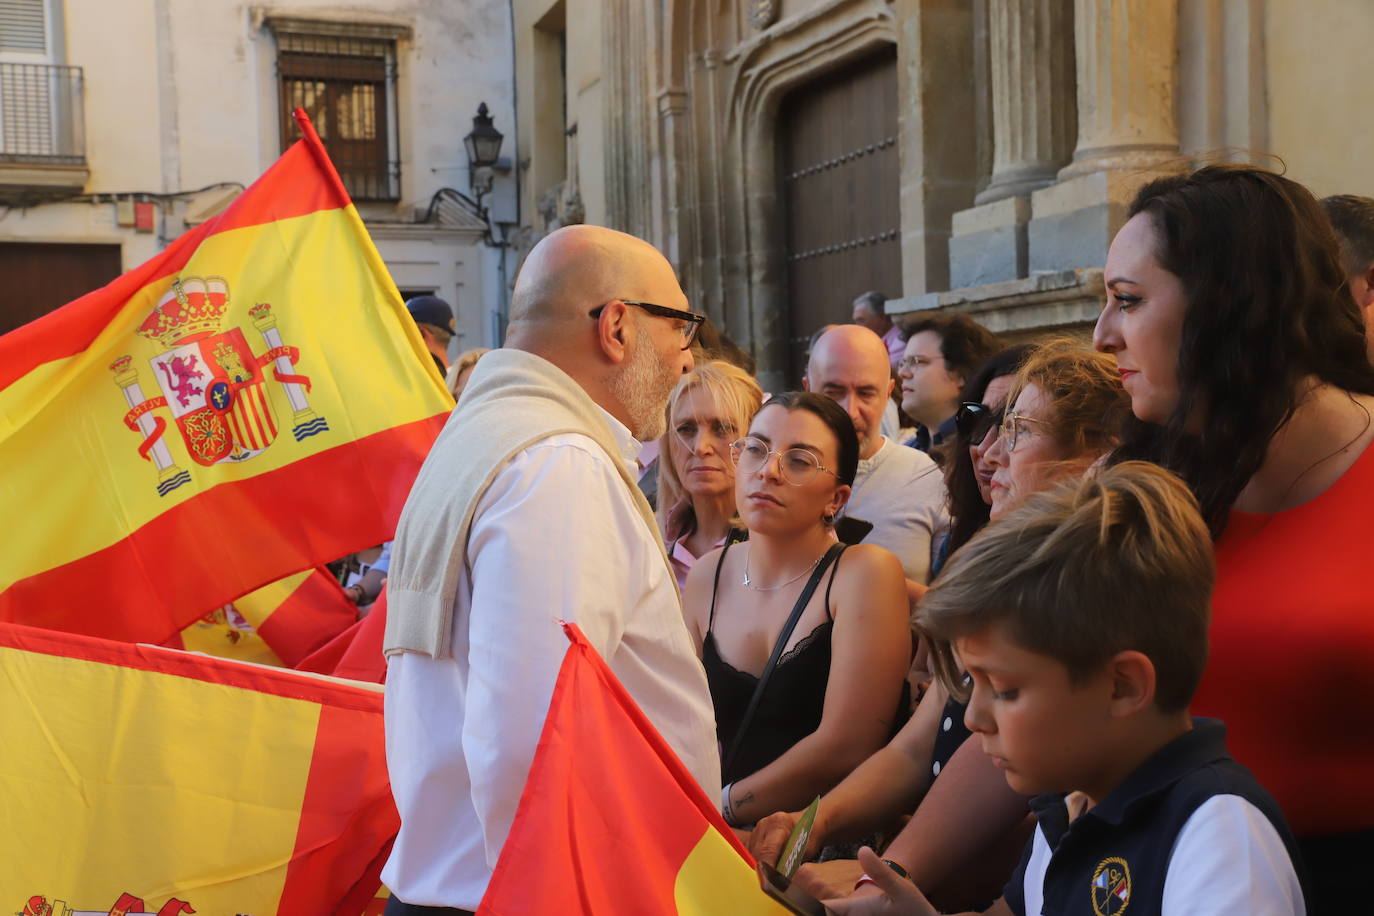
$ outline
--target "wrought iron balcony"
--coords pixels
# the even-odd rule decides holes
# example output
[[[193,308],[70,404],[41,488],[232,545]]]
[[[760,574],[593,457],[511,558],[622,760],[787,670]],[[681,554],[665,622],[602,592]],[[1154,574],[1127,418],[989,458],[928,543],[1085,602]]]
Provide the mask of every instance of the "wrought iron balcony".
[[[19,163],[61,166],[85,166],[85,150],[82,67],[56,65],[0,63],[0,163]]]

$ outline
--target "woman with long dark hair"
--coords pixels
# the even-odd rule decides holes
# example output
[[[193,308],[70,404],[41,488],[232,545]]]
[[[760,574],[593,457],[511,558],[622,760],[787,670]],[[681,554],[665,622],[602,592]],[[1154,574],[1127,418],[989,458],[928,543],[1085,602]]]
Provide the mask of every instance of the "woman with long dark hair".
[[[949,502],[950,525],[948,538],[942,546],[937,563],[943,565],[944,560],[967,541],[988,521],[991,504],[991,468],[986,464],[985,455],[995,437],[991,433],[1000,425],[1007,406],[1007,398],[1015,382],[1016,374],[1034,348],[1031,344],[1021,344],[1003,350],[995,354],[979,367],[966,384],[961,395],[961,407],[956,416],[956,434],[943,469]]]
[[[1374,620],[1374,592],[1367,569],[1374,556],[1374,370],[1367,361],[1362,317],[1345,287],[1337,240],[1316,199],[1302,186],[1273,172],[1247,166],[1215,166],[1151,182],[1138,193],[1108,255],[1105,277],[1108,299],[1095,331],[1095,346],[1115,356],[1137,422],[1112,460],[1147,458],[1173,470],[1189,482],[1217,542],[1218,577],[1213,602],[1210,661],[1192,710],[1226,721],[1230,749],[1278,799],[1302,843],[1318,910],[1344,908],[1365,895],[1363,873],[1374,851]]]
[[[733,443],[736,507],[750,537],[703,556],[688,575],[683,597],[687,624],[701,650],[715,709],[722,753],[723,813],[730,824],[750,824],[766,813],[797,808],[832,787],[891,736],[906,702],[904,690],[912,643],[903,571],[897,558],[883,548],[863,543],[846,548],[835,538],[834,523],[848,496],[859,464],[859,440],[848,414],[830,398],[804,391],[775,395],[755,414],[746,434]]]

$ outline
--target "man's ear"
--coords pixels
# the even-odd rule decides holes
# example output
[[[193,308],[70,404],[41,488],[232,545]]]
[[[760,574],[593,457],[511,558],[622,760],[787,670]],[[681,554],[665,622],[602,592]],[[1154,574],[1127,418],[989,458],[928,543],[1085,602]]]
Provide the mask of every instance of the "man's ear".
[[[896,380],[889,378],[889,385],[887,391],[886,389],[885,397],[889,399],[891,398],[894,391],[895,390]]]
[[[631,339],[633,335],[632,325],[633,321],[627,306],[619,300],[611,300],[603,308],[596,321],[595,330],[597,345],[610,362],[618,364],[626,360]]]
[[[1154,665],[1146,654],[1133,650],[1125,650],[1116,654],[1107,663],[1112,688],[1110,712],[1112,716],[1122,718],[1137,713],[1153,704],[1156,691],[1156,671]]]
[[[808,374],[804,373],[802,379],[802,386],[804,391],[811,391],[810,383]]]

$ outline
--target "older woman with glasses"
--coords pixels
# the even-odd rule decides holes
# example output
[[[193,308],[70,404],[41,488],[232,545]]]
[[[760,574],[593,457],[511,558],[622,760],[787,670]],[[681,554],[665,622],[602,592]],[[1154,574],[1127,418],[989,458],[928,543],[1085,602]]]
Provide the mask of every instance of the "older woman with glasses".
[[[762,392],[757,382],[747,372],[723,360],[712,360],[698,366],[679,381],[669,400],[667,429],[660,441],[657,488],[658,517],[671,563],[681,586],[699,557],[722,545],[729,534],[739,531],[735,499],[735,468],[730,445],[744,434],[762,402]]]
[[[1020,854],[1026,835],[1017,829],[1029,813],[1025,799],[1009,790],[1003,773],[984,755],[963,724],[964,708],[936,683],[898,735],[821,800],[808,850],[870,834],[915,808],[912,818],[883,852],[950,909],[979,905],[996,898]],[[991,403],[967,401],[961,413],[974,467],[987,462],[986,490],[995,520],[1029,496],[1072,474],[1081,474],[1115,447],[1119,430],[1130,414],[1130,402],[1111,361],[1073,340],[1053,340],[1019,357],[1025,362]],[[854,888],[863,871],[854,860],[805,867],[797,877],[820,898],[876,893],[873,888]],[[800,811],[772,814],[754,832],[749,847],[760,860],[774,860]]]
[[[835,537],[833,523],[849,494],[858,466],[859,445],[854,427],[844,410],[828,397],[797,391],[772,397],[754,417],[747,434],[732,444],[736,506],[750,537],[704,556],[689,573],[683,595],[687,622],[701,650],[713,699],[722,754],[723,814],[732,825],[750,824],[763,814],[802,807],[838,782],[893,734],[906,703],[905,687],[912,643],[903,570],[894,555],[874,545],[843,546]]]

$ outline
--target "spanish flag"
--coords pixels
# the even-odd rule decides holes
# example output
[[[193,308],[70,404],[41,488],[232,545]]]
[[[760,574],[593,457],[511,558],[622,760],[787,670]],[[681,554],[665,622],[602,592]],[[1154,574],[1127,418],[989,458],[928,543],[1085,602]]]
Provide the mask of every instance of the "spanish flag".
[[[326,569],[319,567],[283,578],[211,611],[165,642],[165,646],[262,664],[298,668],[304,659],[351,628],[358,620],[357,608]]]
[[[381,868],[399,825],[385,770],[381,688],[186,653],[0,623],[0,717],[7,749],[0,757],[0,797],[5,799],[5,829],[0,836],[0,912],[195,912],[205,914],[358,914],[374,902]]]
[[[784,914],[788,912],[762,893],[748,855],[706,795],[575,625],[563,624],[572,643],[563,661],[523,795],[477,916],[524,916],[535,913],[630,914]]]
[[[110,284],[0,338],[0,514],[11,533],[0,556],[0,620],[123,640],[162,643],[209,610],[281,578],[389,539],[414,476],[453,403],[308,118],[296,112],[304,136],[226,210]]]

